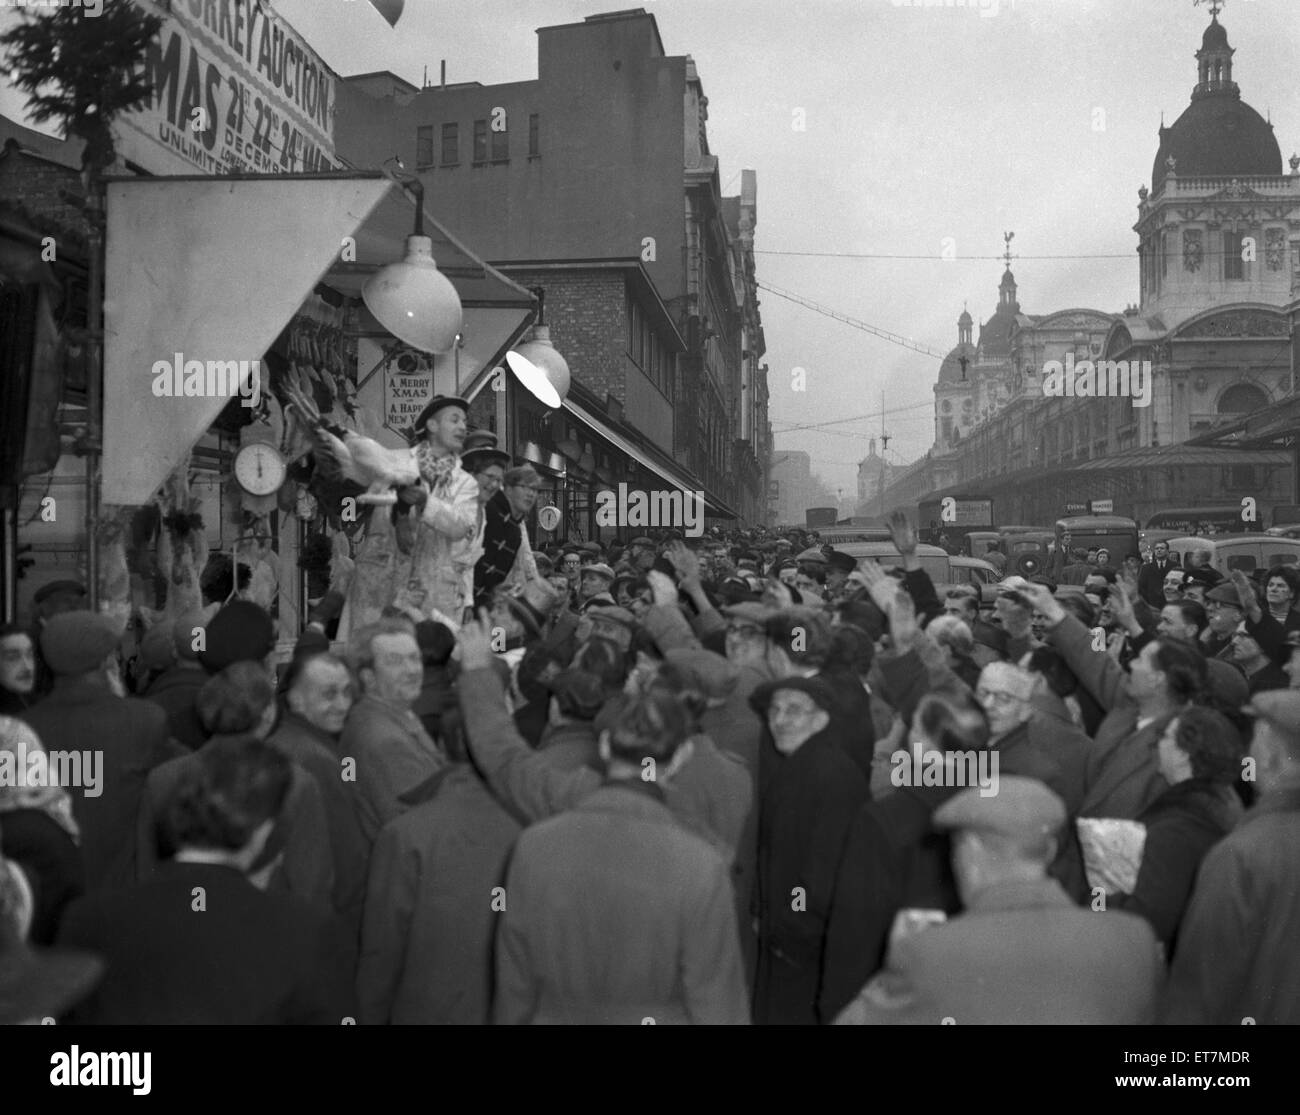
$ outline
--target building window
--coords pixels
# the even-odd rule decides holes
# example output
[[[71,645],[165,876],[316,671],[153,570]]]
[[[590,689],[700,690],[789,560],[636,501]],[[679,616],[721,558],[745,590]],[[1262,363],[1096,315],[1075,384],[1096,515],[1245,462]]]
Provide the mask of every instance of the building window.
[[[417,143],[416,162],[418,167],[426,167],[433,164],[433,144],[434,128],[430,126],[422,126],[417,128]]]
[[[488,123],[486,119],[474,120],[473,147],[473,163],[479,164],[487,162],[487,145]]]
[[[534,157],[539,156],[540,152],[539,145],[539,114],[530,114],[529,119],[529,129],[528,152],[529,157]]]
[[[491,162],[503,162],[508,161],[508,132],[504,130],[491,132]]]
[[[1224,270],[1223,275],[1225,280],[1241,280],[1245,278],[1244,265],[1242,254],[1242,234],[1232,231],[1225,231],[1223,235],[1224,239]]]
[[[458,123],[444,123],[442,127],[441,142],[441,162],[443,166],[455,165],[459,164],[458,139]]]
[[[1168,231],[1162,231],[1160,234],[1160,275],[1161,279],[1167,278],[1168,268],[1168,258],[1170,237]]]

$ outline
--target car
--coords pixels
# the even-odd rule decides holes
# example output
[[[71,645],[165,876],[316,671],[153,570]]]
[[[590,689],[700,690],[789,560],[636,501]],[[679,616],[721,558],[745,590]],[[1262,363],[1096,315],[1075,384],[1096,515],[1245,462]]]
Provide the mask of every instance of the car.
[[[1209,536],[1185,536],[1169,540],[1170,552],[1184,568],[1188,568],[1190,556],[1196,552],[1209,554],[1207,564],[1226,576],[1233,570],[1240,569],[1249,574],[1258,569],[1267,569],[1277,565],[1300,566],[1300,539],[1286,538],[1261,534],[1247,534]]]
[[[1300,539],[1300,523],[1286,524],[1272,527],[1265,531],[1266,536]]]
[[[997,585],[1002,581],[1002,575],[995,565],[985,559],[960,555],[953,555],[948,558],[951,571],[951,584],[944,583],[941,590],[937,582],[936,589],[942,599],[946,589],[963,584],[972,584],[979,588],[982,606],[991,606],[996,597]]]
[[[886,567],[902,566],[902,556],[892,542],[870,541],[853,541],[836,545],[836,550],[857,560],[871,559]],[[917,556],[921,566],[936,584],[953,582],[949,555],[940,547],[923,543],[917,545]]]
[[[1007,573],[1029,577],[1045,572],[1050,568],[1055,544],[1055,533],[1049,529],[1031,529],[1027,528],[1017,533],[1004,535],[1000,549],[1007,557]]]

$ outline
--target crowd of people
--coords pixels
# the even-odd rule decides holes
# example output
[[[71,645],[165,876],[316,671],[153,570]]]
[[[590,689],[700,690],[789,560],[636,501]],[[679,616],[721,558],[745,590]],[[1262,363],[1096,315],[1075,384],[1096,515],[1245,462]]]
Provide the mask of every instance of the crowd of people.
[[[1160,546],[1137,569],[1085,555],[1068,580],[1009,577],[984,601],[977,586],[937,589],[919,563],[915,531],[900,514],[889,525],[902,564],[893,570],[822,547],[815,532],[673,535],[526,548],[534,475],[489,452],[479,463],[489,545],[473,571],[473,611],[444,624],[398,603],[336,642],[330,609],[318,610],[287,661],[277,663],[275,624],[264,609],[222,585],[210,605],[149,633],[129,660],[116,624],[84,608],[80,585],[58,581],[38,595],[33,625],[0,630],[0,1022],[61,1018],[90,1023],[718,1023],[733,1024],[1300,1022],[1300,619],[1297,570],[1273,568],[1257,581],[1171,567]]]

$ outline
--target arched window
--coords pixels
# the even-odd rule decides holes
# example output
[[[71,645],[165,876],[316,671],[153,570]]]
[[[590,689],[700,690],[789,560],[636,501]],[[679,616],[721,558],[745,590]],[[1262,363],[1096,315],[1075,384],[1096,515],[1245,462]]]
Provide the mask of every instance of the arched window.
[[[1267,394],[1258,386],[1247,383],[1239,383],[1233,385],[1223,392],[1217,404],[1217,414],[1246,414],[1260,409],[1268,405],[1269,400]]]

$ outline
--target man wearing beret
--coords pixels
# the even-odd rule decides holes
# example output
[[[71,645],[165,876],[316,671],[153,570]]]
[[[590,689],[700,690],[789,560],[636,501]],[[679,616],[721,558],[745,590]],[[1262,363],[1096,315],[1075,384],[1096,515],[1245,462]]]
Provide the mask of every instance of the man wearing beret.
[[[166,714],[154,703],[126,696],[121,678],[118,649],[122,631],[110,618],[85,611],[70,611],[50,617],[40,635],[41,650],[55,678],[50,694],[24,715],[49,752],[62,751],[81,753],[83,774],[93,754],[103,766],[99,784],[67,787],[81,834],[87,890],[133,884],[136,876],[136,827],[145,780],[154,766],[185,752],[170,740]]]
[[[461,466],[459,456],[465,441],[468,403],[460,397],[436,396],[417,417],[414,428],[419,440],[411,451],[420,472],[420,482],[399,492],[401,500],[420,509],[411,556],[396,555],[398,605],[457,628],[470,601],[467,592],[473,568],[474,534],[477,527],[479,486],[474,477]]]
[[[1300,932],[1300,864],[1294,852],[1300,844],[1300,691],[1276,690],[1256,693],[1246,711],[1256,719],[1250,750],[1259,800],[1232,832],[1212,848],[1202,862],[1180,934],[1166,995],[1163,1022],[1175,1024],[1300,1024],[1300,965],[1294,945]]]
[[[949,921],[929,928],[904,925],[884,968],[836,1020],[839,1024],[893,1025],[898,1024],[1078,1024],[1133,1025],[1153,1022],[1161,967],[1156,939],[1146,920],[1119,910],[1102,914],[1078,907],[1046,871],[1067,816],[1063,802],[1038,780],[1004,776],[990,796],[981,787],[965,789],[935,810],[934,827],[954,830],[951,861],[965,912]]]

